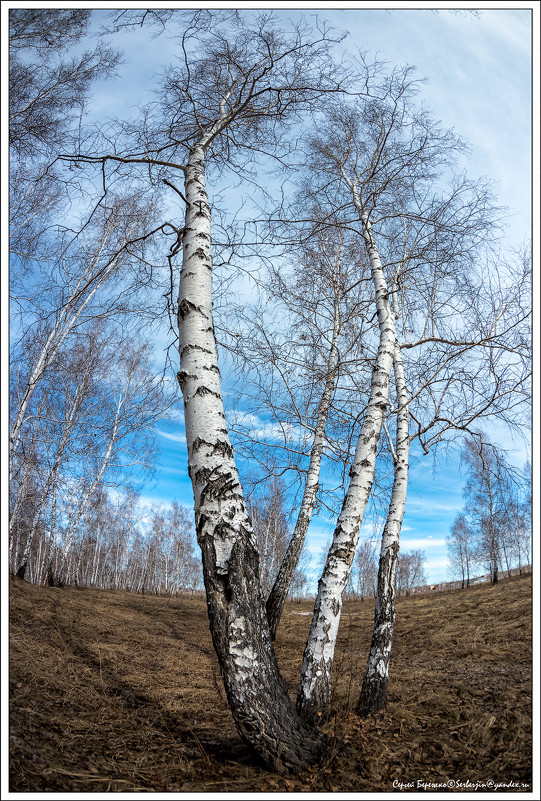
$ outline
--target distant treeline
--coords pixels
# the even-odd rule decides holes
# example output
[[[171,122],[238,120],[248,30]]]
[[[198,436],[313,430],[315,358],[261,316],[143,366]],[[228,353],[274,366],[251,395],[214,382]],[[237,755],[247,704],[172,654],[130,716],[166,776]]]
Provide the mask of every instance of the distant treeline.
[[[483,583],[491,582],[491,574],[485,574],[479,576],[473,577],[468,580],[456,580],[452,581],[413,587],[413,588],[405,594],[417,594],[435,591],[455,590]],[[525,575],[532,572],[532,564],[517,567],[504,571],[499,574],[499,578],[502,579]]]

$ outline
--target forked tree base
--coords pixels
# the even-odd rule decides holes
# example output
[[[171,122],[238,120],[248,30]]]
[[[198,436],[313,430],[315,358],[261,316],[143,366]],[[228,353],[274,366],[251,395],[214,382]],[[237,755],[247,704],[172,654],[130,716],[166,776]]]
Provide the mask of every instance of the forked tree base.
[[[259,593],[258,555],[250,537],[238,538],[228,559],[228,574],[221,575],[216,571],[214,538],[209,537],[204,528],[208,521],[202,515],[199,519],[198,538],[201,546],[211,635],[220,666],[227,697],[239,735],[269,769],[279,774],[292,774],[299,773],[316,764],[326,752],[328,743],[324,734],[301,719],[295,709],[278,667],[268,627],[265,608]]]

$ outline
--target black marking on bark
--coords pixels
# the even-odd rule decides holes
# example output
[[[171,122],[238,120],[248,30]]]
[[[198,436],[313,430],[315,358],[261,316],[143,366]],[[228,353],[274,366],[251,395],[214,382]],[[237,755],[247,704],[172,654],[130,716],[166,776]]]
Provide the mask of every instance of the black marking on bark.
[[[219,399],[222,398],[220,394],[204,386],[199,386],[193,396],[205,396],[210,394]]]
[[[213,372],[219,375],[220,375],[220,373],[219,368],[215,365],[211,365],[209,366],[204,366],[201,368],[207,371],[212,372]]]
[[[374,625],[368,666],[364,678],[361,693],[356,706],[356,712],[363,717],[384,710],[387,702],[388,682],[388,670],[381,676],[380,672],[372,670],[372,664],[383,662],[387,669],[389,664],[395,621],[395,602],[396,594],[393,576],[397,562],[399,546],[398,542],[394,542],[392,546],[380,557],[378,573],[378,585]]]
[[[234,489],[240,489],[237,477],[231,472],[219,473],[213,478],[210,477],[215,471],[202,468],[198,471],[197,478],[198,482],[205,483],[201,493],[200,504],[202,507],[208,499],[225,500],[230,500],[235,497],[242,498],[240,491],[233,492]]]
[[[195,437],[197,438],[193,441],[192,448],[195,451],[199,450],[202,446],[206,446],[210,448],[213,448],[213,444],[199,437]]]
[[[182,360],[186,354],[188,352],[193,350],[201,352],[212,356],[212,351],[197,344],[190,344],[192,343],[185,345],[182,349],[180,353],[180,359]]]
[[[177,379],[180,386],[181,390],[183,390],[187,380],[190,379],[195,379],[199,376],[190,374],[185,371],[179,371],[177,374]]]
[[[190,254],[189,254],[188,258],[191,258],[196,257],[202,260],[206,258],[207,258],[207,254],[203,248],[199,247]]]
[[[226,441],[218,440],[213,446],[213,454],[219,454],[225,457],[232,459],[234,455],[232,446]]]
[[[178,309],[178,313],[181,320],[182,320],[192,311],[197,311],[202,313],[201,308],[197,306],[190,301],[185,298],[183,298],[180,303]]]
[[[209,518],[205,515],[201,513],[196,516],[196,536],[197,540],[201,547],[203,547],[202,543],[204,538],[204,531]]]
[[[198,486],[199,485],[206,482],[213,471],[209,468],[203,467],[197,470],[194,474],[194,480]]]

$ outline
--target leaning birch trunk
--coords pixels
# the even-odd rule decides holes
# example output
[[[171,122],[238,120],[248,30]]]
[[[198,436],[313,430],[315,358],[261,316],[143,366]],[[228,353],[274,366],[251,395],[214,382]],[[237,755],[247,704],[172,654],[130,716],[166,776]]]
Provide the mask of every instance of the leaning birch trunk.
[[[363,518],[373,482],[377,449],[388,404],[389,387],[396,337],[395,321],[390,309],[388,291],[380,258],[367,215],[363,212],[363,233],[369,257],[375,294],[380,338],[376,361],[373,371],[369,400],[358,440],[353,464],[350,471],[351,480],[345,497],[320,581],[309,635],[304,654],[296,707],[303,718],[311,718],[327,710],[331,702],[331,673],[340,619],[343,593],[349,576]]]
[[[397,401],[399,409],[397,415],[396,444],[393,489],[387,518],[382,537],[378,574],[374,626],[368,662],[360,696],[356,708],[357,712],[363,716],[383,710],[386,706],[390,659],[395,623],[396,584],[400,533],[405,509],[408,479],[409,440],[409,424],[408,399],[400,348],[398,341],[395,345],[394,368]]]
[[[23,424],[25,420],[30,402],[37,387],[68,336],[81,317],[85,309],[100,288],[116,270],[120,260],[115,256],[110,259],[105,266],[96,273],[98,259],[104,247],[103,243],[87,269],[80,278],[70,296],[64,305],[48,336],[32,369],[28,379],[10,431],[10,482],[13,477],[14,456],[17,452],[20,442]],[[80,302],[85,292],[89,292],[85,298]]]
[[[62,439],[57,449],[54,463],[49,472],[44,486],[41,492],[40,496],[26,541],[22,556],[16,574],[19,578],[24,579],[26,572],[32,544],[41,516],[42,510],[45,504],[48,499],[50,490],[57,478],[62,458],[70,436],[73,430],[75,420],[75,416],[79,403],[82,387],[79,386],[69,408],[64,422]],[[14,515],[10,521],[10,536],[13,521],[15,520]]]
[[[121,414],[125,401],[125,396],[121,395],[118,400],[113,427],[107,449],[98,472],[94,477],[90,486],[79,504],[77,512],[68,529],[60,563],[59,572],[59,581],[64,581],[64,568],[68,561],[77,528],[85,510],[109,463],[117,437]]]
[[[275,638],[289,589],[300,557],[306,534],[314,509],[319,483],[319,478],[325,438],[325,429],[329,407],[335,382],[338,353],[338,339],[340,331],[339,300],[335,296],[333,332],[327,366],[324,390],[319,405],[314,438],[310,458],[306,482],[302,500],[294,531],[274,584],[267,600],[266,607],[272,639]]]
[[[322,735],[306,727],[297,715],[277,666],[260,586],[258,553],[255,538],[245,505],[224,416],[212,312],[212,272],[210,230],[211,215],[205,185],[205,146],[194,146],[185,169],[186,213],[178,306],[180,369],[178,379],[183,393],[189,469],[194,495],[196,534],[201,551],[211,633],[231,710],[240,735],[272,769],[279,771],[300,771],[318,759],[325,747]]]

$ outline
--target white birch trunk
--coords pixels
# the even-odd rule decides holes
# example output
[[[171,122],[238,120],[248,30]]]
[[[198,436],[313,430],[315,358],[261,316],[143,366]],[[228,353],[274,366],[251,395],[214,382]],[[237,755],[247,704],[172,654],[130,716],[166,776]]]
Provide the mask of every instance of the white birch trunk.
[[[93,557],[92,564],[91,576],[90,581],[90,586],[95,587],[97,580],[99,567],[100,545],[100,526],[98,522],[96,533],[96,540]]]
[[[183,393],[189,469],[194,495],[197,539],[201,549],[211,631],[232,713],[239,733],[274,770],[300,770],[315,760],[323,748],[322,737],[306,728],[296,714],[277,666],[260,587],[257,545],[245,505],[224,416],[212,312],[212,271],[210,230],[211,216],[205,185],[205,145],[194,147],[185,170],[185,194],[187,203],[178,305],[180,368],[178,379]]]
[[[322,458],[325,441],[325,431],[329,407],[335,382],[338,356],[338,340],[340,329],[339,299],[336,294],[334,306],[333,331],[326,371],[324,390],[320,400],[313,443],[311,450],[308,471],[302,500],[294,531],[274,584],[267,600],[266,607],[272,638],[275,637],[289,589],[296,569],[316,502]]]
[[[43,507],[49,495],[50,490],[57,478],[63,454],[72,432],[75,421],[75,416],[79,403],[82,387],[79,386],[68,410],[64,423],[62,438],[58,446],[54,463],[49,472],[44,486],[42,489],[29,532],[26,541],[16,575],[24,579],[32,543],[41,515]],[[10,537],[16,517],[13,514],[10,523]]]
[[[357,707],[358,713],[364,715],[382,710],[386,705],[390,660],[395,623],[396,583],[398,564],[399,540],[406,502],[409,464],[409,422],[408,397],[400,348],[396,341],[394,356],[394,371],[398,407],[397,420],[395,461],[393,486],[389,510],[382,537],[378,574],[374,626],[368,662]]]
[[[389,296],[382,266],[367,214],[362,210],[363,233],[368,253],[376,300],[380,339],[367,407],[357,444],[354,460],[350,473],[351,480],[345,497],[320,581],[309,635],[304,654],[297,700],[297,709],[302,716],[308,718],[326,710],[331,703],[331,672],[340,619],[343,593],[349,576],[361,525],[373,482],[377,449],[387,409],[390,378],[396,339],[395,321],[390,309]]]
[[[23,472],[23,476],[18,488],[15,502],[10,514],[9,523],[9,540],[10,558],[12,567],[16,572],[23,561],[19,556],[22,544],[20,540],[20,536],[15,534],[16,526],[20,516],[20,511],[26,497],[26,493],[31,475],[31,471],[26,464]],[[13,556],[13,549],[15,545],[15,552]],[[27,549],[25,545],[23,552]]]
[[[80,503],[76,514],[68,529],[64,546],[59,578],[62,580],[63,567],[66,563],[71,550],[74,536],[80,521],[91,497],[95,489],[102,477],[110,460],[115,442],[116,442],[121,413],[125,398],[124,396],[120,396],[117,405],[113,427],[107,449],[103,458],[102,463],[89,488],[83,497]]]
[[[39,355],[28,379],[10,431],[10,482],[13,476],[14,458],[19,445],[23,423],[25,418],[28,406],[37,386],[69,334],[81,316],[84,310],[99,288],[116,270],[118,261],[115,257],[107,267],[94,274],[98,258],[101,254],[101,249],[79,280],[70,297],[62,309]],[[97,282],[79,306],[75,305],[89,288],[95,280]]]

